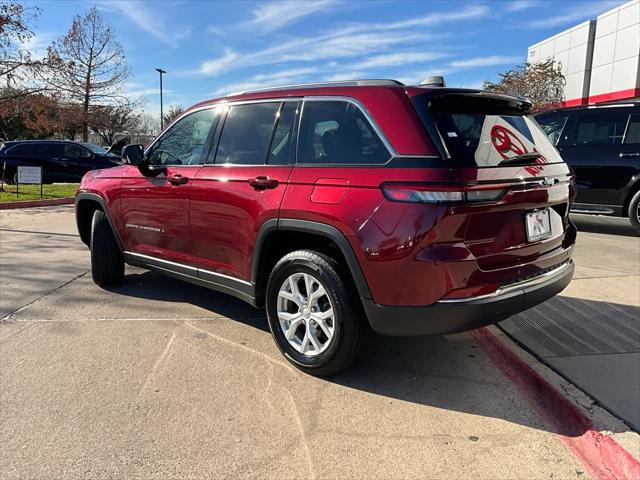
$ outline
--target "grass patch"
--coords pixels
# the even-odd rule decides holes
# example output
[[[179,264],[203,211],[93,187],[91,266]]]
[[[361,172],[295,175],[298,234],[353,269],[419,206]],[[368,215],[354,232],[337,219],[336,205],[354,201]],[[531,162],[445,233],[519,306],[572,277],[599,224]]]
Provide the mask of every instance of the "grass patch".
[[[19,185],[19,196],[16,195],[16,185],[5,185],[3,186],[4,191],[0,191],[0,202],[9,202],[33,200],[40,200],[40,185]],[[49,184],[43,185],[43,194],[42,199],[50,199],[74,197],[79,184],[75,183],[60,183],[58,184]]]

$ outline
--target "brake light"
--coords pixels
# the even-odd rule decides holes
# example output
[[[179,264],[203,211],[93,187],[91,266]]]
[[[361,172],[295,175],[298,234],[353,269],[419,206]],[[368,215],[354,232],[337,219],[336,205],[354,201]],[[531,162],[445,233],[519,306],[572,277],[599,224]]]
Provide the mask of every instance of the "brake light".
[[[383,184],[381,188],[386,198],[391,201],[413,203],[439,203],[447,204],[476,203],[492,201],[496,201],[500,199],[505,195],[507,190],[503,188],[495,188],[495,186],[450,186],[428,185],[400,184]]]

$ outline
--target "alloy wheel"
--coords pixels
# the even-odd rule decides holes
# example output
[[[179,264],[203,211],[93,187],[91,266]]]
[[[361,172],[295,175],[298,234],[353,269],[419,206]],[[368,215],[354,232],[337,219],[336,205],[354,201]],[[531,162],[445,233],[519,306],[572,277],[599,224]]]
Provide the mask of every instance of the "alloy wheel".
[[[288,343],[298,352],[308,356],[317,356],[326,350],[332,341],[335,331],[335,318],[332,303],[325,289],[318,279],[307,273],[295,273],[286,278],[278,292],[277,307],[277,314],[280,327]]]

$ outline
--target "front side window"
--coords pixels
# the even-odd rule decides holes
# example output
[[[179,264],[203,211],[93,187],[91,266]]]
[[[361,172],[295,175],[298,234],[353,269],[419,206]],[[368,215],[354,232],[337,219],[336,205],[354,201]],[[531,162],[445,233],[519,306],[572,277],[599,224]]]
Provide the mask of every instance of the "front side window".
[[[549,139],[554,145],[558,144],[560,137],[568,119],[568,115],[542,115],[536,117],[536,120]]]
[[[298,158],[298,163],[319,164],[384,164],[389,160],[390,154],[364,115],[356,105],[345,101],[306,101],[303,110],[300,131]]]
[[[623,138],[629,115],[625,114],[602,112],[585,113],[578,117],[577,123],[572,144],[579,146],[614,145],[622,143]]]
[[[234,105],[230,106],[223,128],[217,148],[215,160],[215,164],[258,165],[264,165],[267,161],[267,155],[275,123],[280,107],[280,102],[268,102],[262,103]]]
[[[147,154],[150,162],[155,165],[199,165],[203,163],[202,157],[211,131],[214,126],[219,114],[219,109],[205,109],[187,115],[179,120],[152,146]]]

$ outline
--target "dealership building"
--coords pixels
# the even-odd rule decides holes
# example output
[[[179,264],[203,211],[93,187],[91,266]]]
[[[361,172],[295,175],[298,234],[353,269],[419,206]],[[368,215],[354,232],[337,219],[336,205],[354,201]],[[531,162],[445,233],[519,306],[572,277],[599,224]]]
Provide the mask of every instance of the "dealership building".
[[[601,14],[594,20],[587,21],[530,46],[528,50],[528,63],[534,63],[548,59],[554,59],[559,63],[566,80],[565,91],[565,105],[570,106],[616,101],[640,100],[640,0],[633,0]]]

